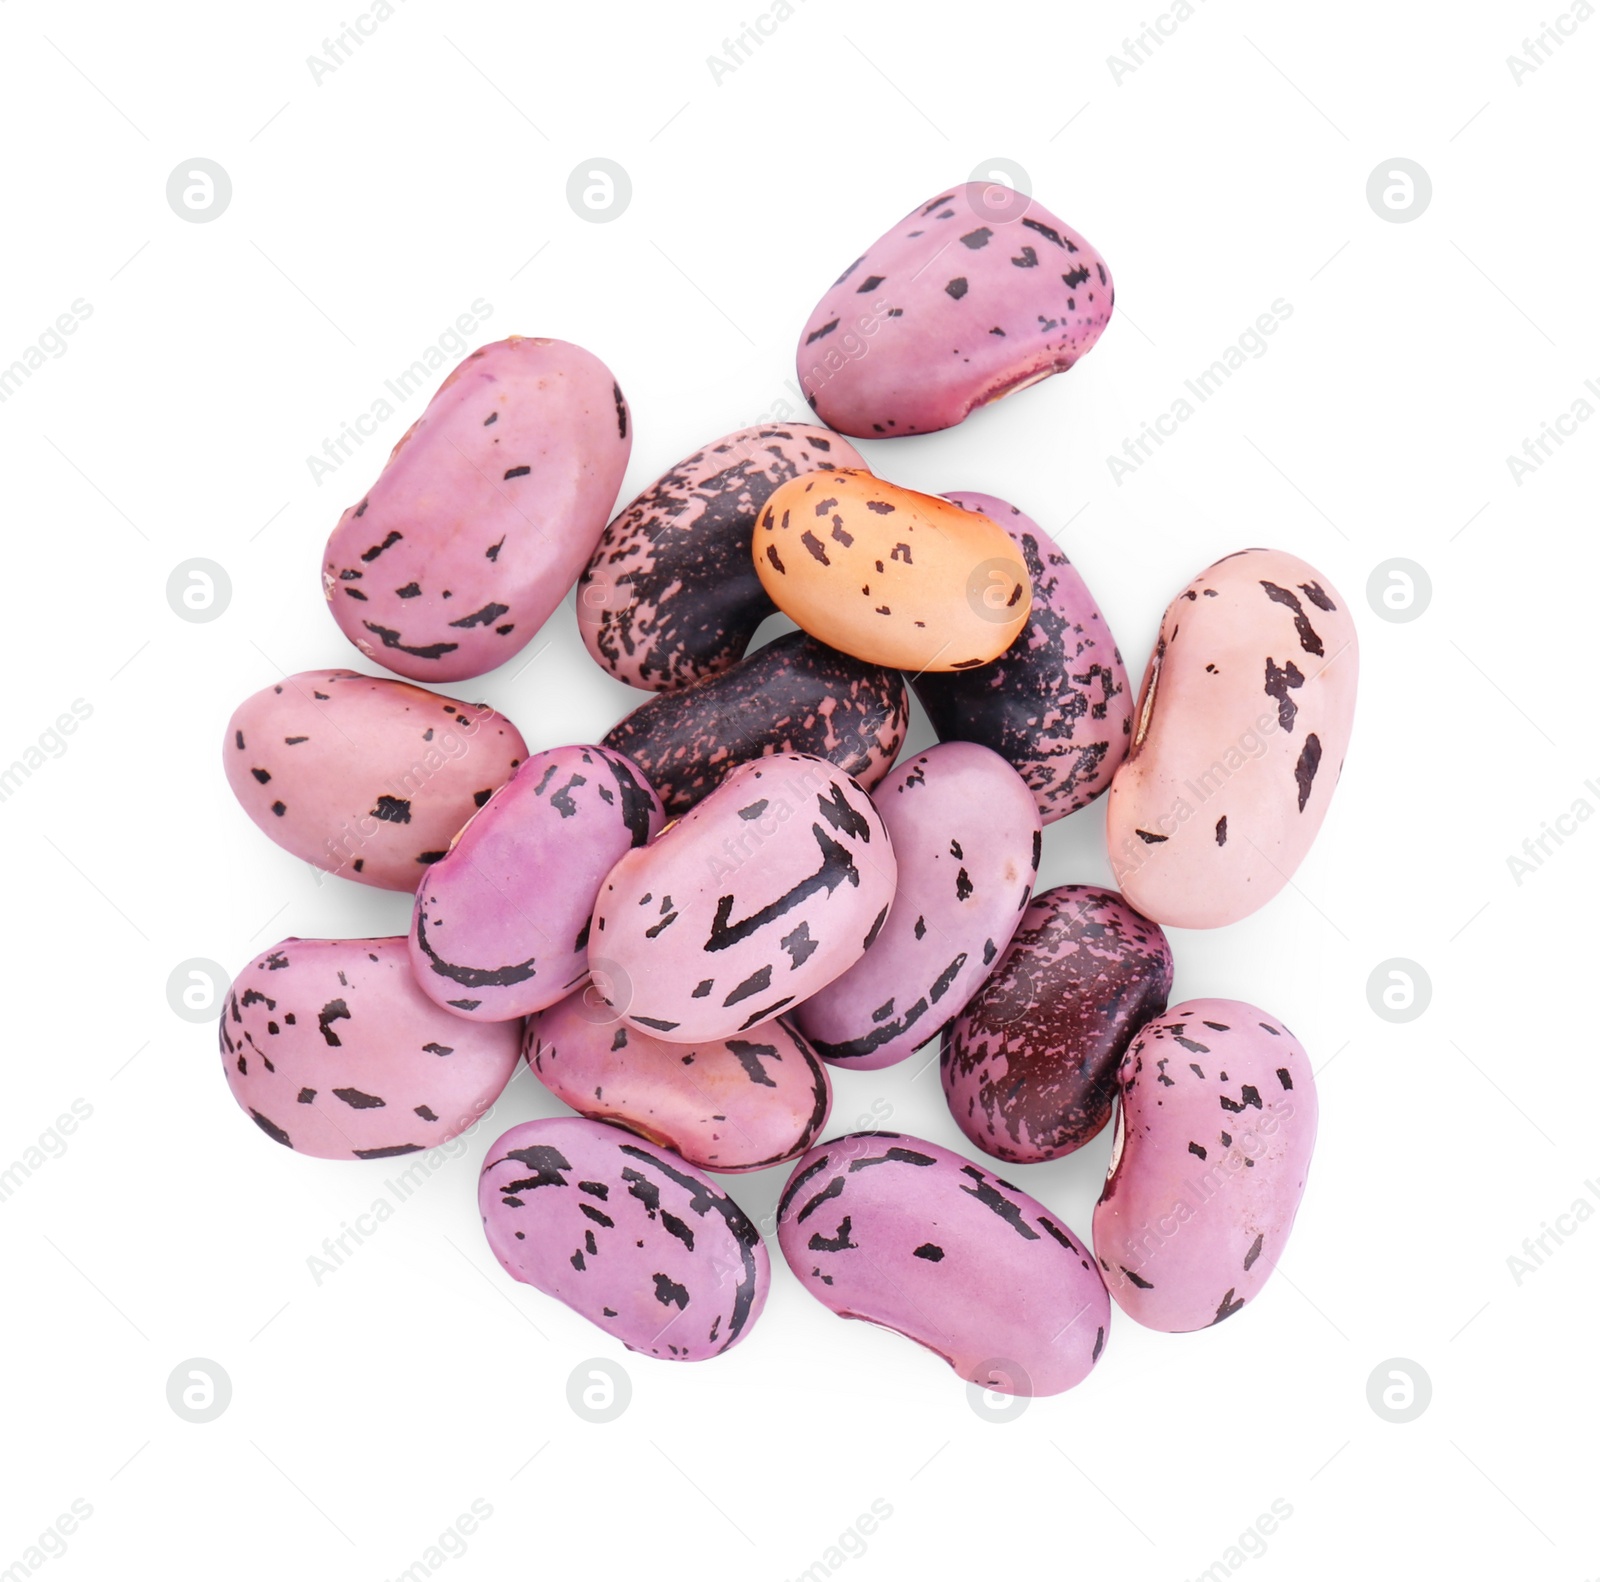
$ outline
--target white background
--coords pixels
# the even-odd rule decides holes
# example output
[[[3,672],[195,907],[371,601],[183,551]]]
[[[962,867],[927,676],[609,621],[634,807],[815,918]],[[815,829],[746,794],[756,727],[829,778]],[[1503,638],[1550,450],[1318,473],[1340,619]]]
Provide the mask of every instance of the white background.
[[[0,1167],[23,1155],[76,1099],[93,1114],[0,1205],[5,1365],[0,1569],[78,1498],[93,1508],[47,1576],[394,1577],[478,1499],[493,1510],[443,1576],[795,1576],[832,1558],[851,1577],[994,1572],[1190,1579],[1279,1499],[1293,1510],[1242,1574],[1588,1578],[1600,1571],[1591,1456],[1598,1217],[1517,1282],[1506,1260],[1579,1198],[1600,1201],[1591,927],[1600,827],[1588,821],[1517,884],[1506,859],[1580,798],[1600,808],[1592,662],[1597,421],[1518,484],[1505,458],[1600,379],[1591,155],[1600,19],[1517,83],[1506,59],[1551,11],[1521,4],[1288,6],[1207,0],[1120,83],[1107,66],[1151,6],[886,7],[807,0],[720,83],[706,62],[762,2],[566,7],[408,0],[320,84],[306,62],[358,5],[80,7],[11,0],[0,9],[5,257],[0,366],[82,297],[93,315],[0,409],[9,658],[0,759],[16,758],[80,697],[93,714],[0,808],[10,877]],[[1364,670],[1355,737],[1333,811],[1292,889],[1237,927],[1173,935],[1180,996],[1247,997],[1288,1021],[1319,1067],[1323,1132],[1283,1269],[1239,1319],[1187,1337],[1146,1332],[1117,1312],[1104,1361],[1082,1387],[992,1424],[938,1359],[892,1334],[834,1319],[776,1262],[766,1315],[736,1351],[700,1366],[640,1359],[492,1264],[474,1207],[477,1163],[501,1128],[560,1107],[524,1073],[465,1149],[320,1285],[306,1260],[381,1193],[390,1166],[311,1161],[271,1145],[230,1101],[210,1027],[168,1009],[167,975],[192,956],[237,968],[281,936],[400,932],[408,898],[323,879],[266,842],[233,804],[219,768],[222,728],[235,703],[287,670],[360,663],[322,607],[320,545],[423,403],[417,397],[321,486],[305,461],[480,296],[494,308],[480,339],[518,332],[577,340],[614,368],[637,431],[624,499],[697,445],[789,403],[797,328],[840,269],[905,211],[1002,156],[1110,261],[1118,312],[1083,365],[937,436],[866,445],[871,465],[898,483],[1008,497],[1057,535],[1098,595],[1137,683],[1164,603],[1209,561],[1254,544],[1309,558],[1358,610]],[[509,712],[536,748],[597,737],[640,697],[601,675],[577,641],[570,600],[518,662],[453,690]],[[1116,483],[1105,460],[1280,297],[1294,309],[1268,346],[1134,475]],[[962,1147],[924,1054],[888,1072],[836,1075],[835,1130],[887,1105],[891,1127]],[[1065,1160],[1006,1172],[1086,1234],[1107,1137]],[[1100,805],[1048,830],[1041,882],[1109,881]],[[626,167],[634,198],[611,224],[583,223],[565,201],[568,173],[596,155]],[[172,568],[201,555],[227,568],[232,605],[209,625],[178,620],[164,594]],[[169,172],[199,155],[228,170],[233,202],[210,224],[183,223],[164,198]],[[567,1376],[595,1356],[622,1362],[634,1392],[621,1419],[594,1426],[568,1408]],[[1398,555],[1427,568],[1433,602],[1408,624],[1379,620],[1364,597],[1372,569]],[[1384,223],[1365,198],[1369,172],[1399,155],[1430,173],[1432,204],[1411,223]],[[1369,1008],[1368,974],[1392,956],[1422,964],[1434,991],[1425,1015],[1395,1026]],[[201,1356],[232,1378],[229,1409],[202,1426],[168,1408],[167,1375]],[[1429,1409],[1398,1426],[1368,1406],[1368,1375],[1397,1357],[1430,1376]],[[775,1203],[784,1170],[723,1181],[758,1219]],[[827,1550],[878,1499],[893,1508],[856,1559]]]

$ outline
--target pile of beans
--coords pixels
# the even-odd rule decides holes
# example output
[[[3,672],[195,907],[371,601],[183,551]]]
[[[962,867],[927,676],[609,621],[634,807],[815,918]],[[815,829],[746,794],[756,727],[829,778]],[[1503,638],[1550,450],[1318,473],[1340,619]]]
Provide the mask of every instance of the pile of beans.
[[[238,974],[220,1020],[223,1067],[237,1103],[274,1142],[320,1158],[381,1159],[432,1148],[475,1123],[523,1061],[575,1114],[516,1125],[488,1148],[478,1191],[487,1241],[507,1273],[562,1301],[635,1351],[681,1361],[717,1356],[750,1334],[770,1289],[769,1250],[749,1216],[710,1176],[793,1164],[777,1210],[777,1244],[795,1276],[825,1307],[914,1337],[973,1383],[1023,1396],[1057,1393],[1084,1379],[1105,1350],[1112,1299],[1141,1325],[1182,1332],[1221,1322],[1255,1296],[1284,1251],[1309,1168],[1318,1108],[1306,1050],[1272,1013],[1232,999],[1168,1004],[1174,960],[1162,926],[1219,928],[1266,904],[1295,873],[1327,812],[1350,733],[1357,675],[1356,633],[1345,601],[1317,570],[1283,551],[1247,548],[1203,570],[1168,606],[1137,700],[1096,600],[1058,546],[1017,507],[988,494],[922,495],[876,475],[848,440],[928,433],[1078,361],[1110,321],[1114,287],[1097,250],[1029,196],[973,182],[913,209],[829,286],[801,333],[797,365],[819,425],[774,424],[725,435],[675,465],[612,517],[634,436],[630,408],[609,369],[578,345],[518,336],[477,349],[454,371],[328,540],[321,577],[330,613],[364,658],[407,680],[333,669],[295,674],[243,701],[226,727],[224,768],[241,806],[270,839],[328,873],[416,897],[407,937],[281,941]],[[892,1131],[827,1137],[831,1067],[881,1070],[935,1039],[953,1121],[988,1161],[1044,1162],[1080,1149],[1116,1117],[1111,1165],[1087,1239],[977,1159]],[[482,675],[520,652],[575,585],[583,643],[609,675],[650,695],[597,741],[533,752],[509,718],[425,687]],[[1108,853],[1119,890],[1072,883],[1034,894],[1044,829],[1106,793]],[[910,683],[939,743],[902,762]],[[800,628],[746,656],[757,627],[778,610]]]

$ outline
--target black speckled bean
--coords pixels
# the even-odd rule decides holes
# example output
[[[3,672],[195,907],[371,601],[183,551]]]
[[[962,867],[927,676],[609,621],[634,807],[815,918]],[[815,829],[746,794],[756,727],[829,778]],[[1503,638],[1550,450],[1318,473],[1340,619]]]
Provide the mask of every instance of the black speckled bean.
[[[603,739],[603,745],[634,760],[657,791],[669,817],[680,816],[711,792],[736,765],[777,752],[795,752],[826,758],[869,789],[889,771],[905,738],[909,715],[905,684],[897,673],[839,653],[800,631],[781,637],[721,675],[708,677],[679,693],[654,698],[622,718]]]
[[[954,492],[945,497],[1000,524],[1022,551],[1034,592],[1029,620],[1009,650],[991,663],[964,672],[920,674],[912,683],[941,741],[966,740],[991,748],[1012,765],[1032,790],[1046,825],[1088,804],[1106,789],[1129,747],[1133,703],[1122,658],[1084,580],[1046,532],[1013,505],[984,493]]]
[[[867,466],[853,446],[828,430],[806,424],[771,424],[739,430],[699,449],[658,478],[609,523],[578,585],[577,610],[580,632],[592,657],[616,679],[644,690],[674,692],[738,663],[760,624],[776,610],[759,581],[750,548],[755,519],[774,489],[791,478],[816,471]]]

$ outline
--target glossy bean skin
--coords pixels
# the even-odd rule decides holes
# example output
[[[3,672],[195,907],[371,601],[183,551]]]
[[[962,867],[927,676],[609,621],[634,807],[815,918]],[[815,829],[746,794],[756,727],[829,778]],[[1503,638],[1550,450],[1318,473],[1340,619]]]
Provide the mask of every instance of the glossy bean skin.
[[[595,908],[589,946],[594,989],[630,1026],[680,1045],[741,1036],[805,1000],[863,956],[882,927],[895,891],[897,866],[881,817],[863,788],[824,759],[780,753],[739,766],[713,793],[646,847],[626,853],[607,876]]]
[[[871,1321],[917,1341],[944,1358],[962,1379],[1021,1397],[1057,1394],[1083,1381],[1101,1356],[1109,1327],[1110,1304],[1094,1260],[1068,1227],[1035,1199],[960,1155],[914,1137],[892,1132],[859,1132],[824,1143],[798,1161],[779,1200],[779,1246],[802,1286],[838,1316]]]
[[[969,1139],[992,1156],[1012,1162],[1036,1163],[1076,1151],[1100,1132],[1111,1116],[1120,1059],[1137,1031],[1165,1008],[1173,977],[1173,957],[1162,929],[1137,913],[1115,892],[1089,885],[1065,885],[1037,895],[995,971],[945,1033],[940,1056],[943,1087],[954,1119]]]
[[[611,370],[582,347],[549,338],[514,336],[476,349],[446,378],[417,422],[402,436],[370,490],[343,514],[328,540],[322,571],[323,592],[339,628],[366,657],[412,679],[441,683],[483,674],[510,659],[527,644],[562,600],[591,555],[616,499],[632,444],[628,408]]]
[[[518,1017],[556,1003],[587,977],[589,920],[602,881],[623,852],[649,842],[665,822],[660,802],[635,765],[602,747],[557,747],[530,756],[457,834],[445,856],[427,869],[418,888],[410,935],[410,957],[418,984],[432,1000],[466,1018],[487,1021]]]
[[[910,718],[905,683],[898,673],[839,653],[800,631],[778,638],[727,671],[707,678],[678,693],[652,699],[621,719],[603,738],[604,745],[636,761],[660,796],[669,818],[680,816],[711,792],[735,766],[774,752],[823,756],[870,789],[885,775],[899,753]]]
[[[952,492],[945,497],[966,509],[979,511],[1005,529],[1022,556],[1034,593],[1027,623],[1010,647],[990,664],[958,672],[922,672],[910,681],[941,741],[961,740],[979,743],[1000,754],[1031,787],[1046,825],[1088,804],[1105,791],[1126,753],[1131,735],[1133,696],[1120,653],[1097,603],[1079,573],[1049,535],[1020,510],[995,496],[976,492]]]
[[[770,1282],[770,1259],[759,1232],[737,1203],[682,1159],[619,1128],[578,1116],[529,1121],[509,1130],[489,1148],[480,1178],[479,1207],[490,1248],[508,1274],[557,1299],[634,1351],[666,1360],[696,1361],[718,1356],[745,1338],[763,1310]]]
[[[474,1025],[462,1022],[423,996],[411,977],[404,936],[350,940],[287,938],[254,960],[234,979],[218,1023],[224,1074],[236,1100],[267,1138],[299,1152],[325,1159],[383,1159],[427,1150],[449,1141],[475,1122],[500,1094],[516,1068],[521,1021]]]
[[[847,435],[885,438],[937,431],[959,423],[976,408],[1071,367],[1094,346],[1111,315],[1115,291],[1103,257],[1078,233],[1033,199],[996,182],[970,182],[953,187],[914,209],[868,248],[825,293],[802,329],[796,360],[801,386],[821,421]]]
[[[1112,1296],[1129,1316],[1149,1328],[1178,1333],[1211,1326],[1233,1316],[1258,1293],[1283,1254],[1303,1193],[1317,1131],[1318,1101],[1307,1052],[1280,1021],[1246,1002],[1199,998],[1172,1007],[1141,1030],[1123,1057],[1118,1076],[1120,1109],[1109,1171],[1092,1223],[1096,1254]]]
[[[1253,549],[1232,554],[1205,570],[1168,606],[1142,687],[1129,755],[1116,772],[1107,804],[1107,846],[1119,889],[1139,911],[1165,925],[1199,928],[1221,927],[1251,914],[1278,894],[1302,863],[1327,813],[1349,744],[1357,690],[1358,650],[1355,624],[1343,597],[1317,569],[1281,550]]]
[[[847,440],[813,425],[776,423],[739,430],[697,450],[657,479],[609,523],[578,585],[577,610],[580,633],[592,657],[617,680],[642,689],[671,693],[730,668],[742,658],[757,628],[776,608],[760,583],[748,551],[756,518],[773,490],[795,476],[838,468],[865,468],[866,464]]]
[[[669,1044],[624,1023],[591,992],[579,991],[530,1019],[524,1033],[524,1055],[532,1071],[554,1094],[582,1115],[619,1124],[701,1168],[734,1174],[789,1161],[811,1145],[827,1122],[832,1089],[825,1069],[805,1041],[781,1020],[766,1022],[743,1035],[690,1045]]]
[[[378,888],[413,891],[431,864],[442,859],[456,833],[527,755],[526,743],[514,724],[487,706],[445,697],[405,683],[338,669],[291,675],[245,699],[229,720],[222,748],[228,783],[250,819],[276,844],[321,869]]]
[[[958,742],[936,746],[898,766],[872,793],[896,856],[898,881],[888,920],[863,958],[797,1008],[794,1019],[826,1060],[863,1071],[897,1064],[939,1033],[982,985],[1022,919],[1031,891],[1041,849],[1041,824],[1029,789],[1004,761],[984,747]]]
[[[886,482],[858,469],[794,478],[773,491],[758,520],[751,545],[757,574],[776,606],[819,640],[868,662],[915,672],[963,671],[993,661],[1013,644],[1028,618],[1032,585],[1012,539],[983,513]]]

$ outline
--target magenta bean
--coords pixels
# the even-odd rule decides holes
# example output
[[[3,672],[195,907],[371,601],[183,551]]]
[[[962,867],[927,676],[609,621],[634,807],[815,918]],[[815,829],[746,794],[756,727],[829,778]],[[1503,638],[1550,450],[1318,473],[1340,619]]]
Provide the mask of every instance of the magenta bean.
[[[590,915],[602,881],[620,855],[658,834],[664,819],[660,802],[635,765],[602,747],[569,745],[531,755],[471,819],[419,884],[410,937],[411,962],[418,982],[429,998],[471,1020],[496,1020],[520,1016],[555,1003],[586,978]]]
[[[872,794],[896,856],[898,881],[888,920],[863,958],[797,1008],[794,1019],[826,1060],[858,1069],[878,1069],[898,1062],[939,1034],[983,983],[1023,917],[1040,857],[1041,824],[1031,793],[1014,771],[992,751],[974,744],[955,742],[933,747],[898,767]]]
[[[1021,1396],[1057,1394],[1082,1381],[1100,1358],[1108,1332],[1110,1303],[1090,1254],[1064,1223],[1032,1197],[962,1156],[926,1141],[892,1132],[862,1132],[826,1142],[799,1160],[778,1203],[780,1249],[803,1287],[840,1317],[864,1319],[906,1335],[942,1356],[960,1377],[994,1390]]]
[[[770,1281],[770,1259],[759,1232],[737,1203],[685,1161],[616,1127],[579,1116],[528,1121],[507,1131],[489,1149],[479,1181],[479,1207],[490,1248],[509,1275],[561,1301],[632,1350],[667,1360],[696,1361],[720,1355],[745,1337],[763,1309]]]

